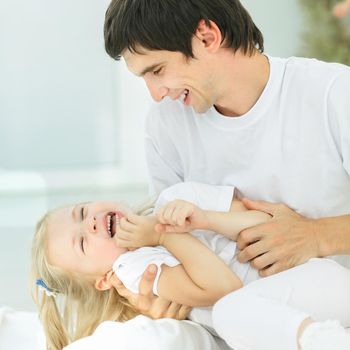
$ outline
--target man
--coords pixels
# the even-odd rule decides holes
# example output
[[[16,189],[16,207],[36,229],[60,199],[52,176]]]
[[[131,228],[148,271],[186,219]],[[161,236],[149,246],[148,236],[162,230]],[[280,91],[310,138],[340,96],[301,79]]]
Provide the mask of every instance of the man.
[[[350,69],[344,66],[299,58],[279,59],[263,55],[263,37],[247,12],[237,0],[136,0],[113,0],[106,14],[105,41],[107,53],[117,60],[123,57],[130,71],[144,79],[153,98],[159,103],[152,108],[146,123],[146,149],[152,187],[155,193],[177,182],[190,180],[219,185],[235,185],[248,209],[263,210],[271,215],[270,222],[242,231],[238,239],[240,262],[249,261],[264,277],[300,264],[311,258],[350,253],[350,124]]]

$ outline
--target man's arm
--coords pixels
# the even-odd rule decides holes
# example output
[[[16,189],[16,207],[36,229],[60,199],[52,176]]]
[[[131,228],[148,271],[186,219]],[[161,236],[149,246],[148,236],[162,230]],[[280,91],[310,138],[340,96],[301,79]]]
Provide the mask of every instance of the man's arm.
[[[303,263],[313,257],[324,257],[330,255],[350,254],[350,215],[335,217],[316,219],[309,219],[295,212],[286,206],[281,204],[274,204],[262,201],[251,201],[243,198],[243,202],[248,209],[260,210],[271,215],[272,219],[267,222],[257,226],[243,230],[239,235],[237,242],[238,246],[242,251],[237,255],[240,262],[250,262],[253,267],[259,270],[260,276],[267,276],[287,269]]]

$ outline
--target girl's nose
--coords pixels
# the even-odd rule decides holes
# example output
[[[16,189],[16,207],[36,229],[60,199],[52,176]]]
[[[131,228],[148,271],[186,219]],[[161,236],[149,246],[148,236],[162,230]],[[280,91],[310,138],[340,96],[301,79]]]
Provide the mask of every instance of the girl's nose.
[[[83,224],[83,228],[84,232],[95,233],[97,232],[96,223],[96,218],[93,216],[88,216],[84,219]]]

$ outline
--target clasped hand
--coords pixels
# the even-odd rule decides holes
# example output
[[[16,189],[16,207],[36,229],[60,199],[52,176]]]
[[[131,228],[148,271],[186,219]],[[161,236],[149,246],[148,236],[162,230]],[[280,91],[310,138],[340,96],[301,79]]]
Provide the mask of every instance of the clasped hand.
[[[134,214],[129,214],[128,216],[121,219],[117,229],[115,238],[118,246],[126,248],[133,249],[145,246],[155,246],[161,244],[162,235],[168,232],[185,233],[200,228],[206,227],[206,218],[205,211],[201,209],[192,203],[182,200],[174,200],[158,210],[154,216],[142,216]]]

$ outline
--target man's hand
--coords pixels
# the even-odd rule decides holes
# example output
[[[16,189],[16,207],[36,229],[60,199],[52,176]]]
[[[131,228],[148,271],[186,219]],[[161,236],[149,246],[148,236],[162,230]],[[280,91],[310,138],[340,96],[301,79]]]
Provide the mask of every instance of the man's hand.
[[[170,202],[166,205],[162,207],[156,212],[156,216],[159,222],[156,226],[156,230],[159,232],[165,232],[186,233],[192,231],[196,229],[203,228],[206,224],[206,220],[205,211],[201,209],[194,204],[190,202],[183,200],[178,199]]]
[[[306,262],[310,258],[319,256],[319,249],[313,220],[305,218],[283,204],[274,204],[262,201],[253,201],[244,198],[243,202],[247,209],[260,210],[273,216],[268,222],[241,231],[238,237],[237,243],[238,247],[241,251],[238,255],[239,262],[250,262],[252,266],[258,270],[261,276],[268,276]]]
[[[154,280],[156,276],[157,268],[155,265],[150,265],[144,273],[140,283],[139,294],[135,294],[126,289],[120,280],[113,274],[111,281],[113,285],[121,296],[125,297],[135,309],[139,311],[140,313],[153,319],[166,318],[171,318],[179,320],[185,320],[191,310],[190,307],[171,302],[160,297],[155,296],[152,291]]]
[[[130,248],[137,248],[147,246],[155,246],[159,244],[161,233],[155,231],[155,226],[157,222],[156,217],[152,216],[142,216],[134,214],[129,214],[126,219],[124,216],[117,227],[115,238],[116,242],[119,247]]]

